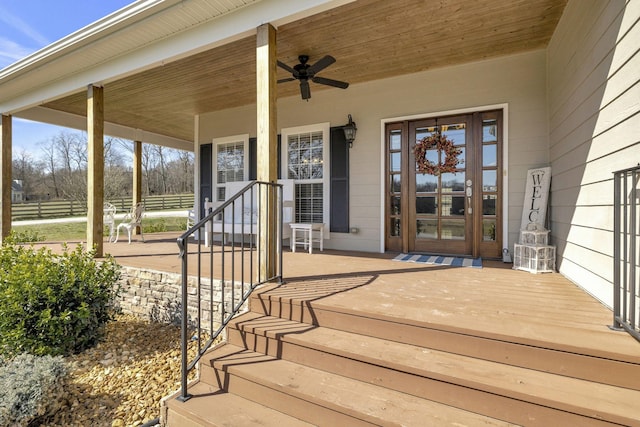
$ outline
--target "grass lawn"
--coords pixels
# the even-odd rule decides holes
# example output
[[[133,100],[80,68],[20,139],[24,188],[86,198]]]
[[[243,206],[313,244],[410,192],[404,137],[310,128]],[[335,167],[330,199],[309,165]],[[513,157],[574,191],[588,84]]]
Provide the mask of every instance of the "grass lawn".
[[[65,223],[43,224],[23,226],[15,226],[11,228],[20,238],[19,240],[26,242],[45,241],[71,241],[75,240],[86,239],[86,222],[73,222],[71,223]],[[167,217],[165,218],[145,218],[143,225],[143,232],[146,234],[157,232],[176,231],[181,231],[185,230],[185,217]],[[105,227],[104,234],[108,236],[108,231]]]

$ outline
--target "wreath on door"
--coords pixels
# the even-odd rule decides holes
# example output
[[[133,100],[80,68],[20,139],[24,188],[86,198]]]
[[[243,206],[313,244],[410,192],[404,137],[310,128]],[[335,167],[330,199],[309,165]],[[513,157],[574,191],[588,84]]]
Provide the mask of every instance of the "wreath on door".
[[[462,149],[454,146],[454,142],[438,132],[419,140],[414,147],[414,152],[417,170],[420,173],[433,175],[437,176],[443,173],[456,172],[456,166],[463,162],[457,157],[462,153]],[[444,155],[444,162],[434,163],[426,158],[427,150],[436,148]]]

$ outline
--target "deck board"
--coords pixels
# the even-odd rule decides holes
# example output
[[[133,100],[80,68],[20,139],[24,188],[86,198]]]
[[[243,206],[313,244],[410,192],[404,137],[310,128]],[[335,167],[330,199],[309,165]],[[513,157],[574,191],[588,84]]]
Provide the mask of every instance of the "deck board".
[[[482,269],[438,266],[392,261],[395,254],[365,253],[327,250],[311,253],[284,251],[284,285],[270,293],[272,298],[281,295],[301,301],[313,301],[318,308],[333,306],[347,311],[367,311],[386,319],[400,318],[407,323],[463,333],[471,328],[479,336],[507,340],[517,336],[525,343],[549,342],[555,347],[569,351],[586,348],[595,356],[608,357],[614,354],[625,362],[640,363],[640,344],[626,333],[610,331],[608,327],[612,322],[612,312],[559,273],[534,274],[511,269],[511,265],[496,261],[484,261]],[[145,236],[146,243],[134,239],[130,245],[125,243],[105,243],[104,251],[114,256],[120,265],[179,273],[181,269],[176,241],[178,233],[157,233]],[[214,248],[214,276],[219,272],[220,246]],[[188,272],[195,275],[197,265],[194,255],[190,255]],[[202,261],[203,272],[208,273],[208,254]],[[47,246],[60,251],[60,244],[48,241]],[[237,280],[240,276],[240,259],[235,263]],[[190,254],[198,245],[189,245]],[[225,258],[231,258],[227,249]],[[248,275],[248,262],[244,273]],[[230,270],[227,266],[227,280]]]

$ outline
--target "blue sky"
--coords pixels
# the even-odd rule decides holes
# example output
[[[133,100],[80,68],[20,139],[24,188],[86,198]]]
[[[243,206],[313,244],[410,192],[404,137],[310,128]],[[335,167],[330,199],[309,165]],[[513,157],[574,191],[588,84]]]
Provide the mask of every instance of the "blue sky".
[[[0,0],[0,69],[5,67],[50,44],[133,2],[133,0]],[[13,148],[14,158],[22,149],[31,152],[37,157],[39,150],[39,143],[47,141],[64,129],[49,125],[13,118]]]

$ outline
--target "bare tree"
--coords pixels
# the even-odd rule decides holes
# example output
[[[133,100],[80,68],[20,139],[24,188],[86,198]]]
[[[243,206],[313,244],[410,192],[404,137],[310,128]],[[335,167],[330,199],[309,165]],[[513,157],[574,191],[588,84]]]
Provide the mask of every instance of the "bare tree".
[[[48,173],[48,184],[46,184],[49,189],[48,193],[53,192],[53,196],[56,198],[60,197],[61,192],[58,185],[57,172],[58,166],[56,155],[55,142],[51,140],[47,143],[42,145],[42,150],[44,154],[44,162],[45,169]]]
[[[50,194],[55,198],[65,198],[86,201],[86,186],[88,161],[87,154],[87,138],[85,133],[75,133],[62,131],[41,145],[42,156],[36,169],[40,170],[39,179],[43,194]],[[193,153],[149,144],[142,144],[143,194],[159,194],[193,192]],[[105,136],[104,143],[104,170],[105,180],[104,191],[105,199],[115,199],[130,195],[133,189],[131,160],[134,147],[130,141]],[[14,168],[24,176],[28,176],[26,164],[37,164],[24,152],[16,160]]]
[[[19,180],[22,182],[22,186],[25,196],[33,195],[37,192],[42,193],[41,183],[44,175],[43,170],[43,166],[34,160],[32,154],[24,150],[20,150],[12,162],[13,179]]]

